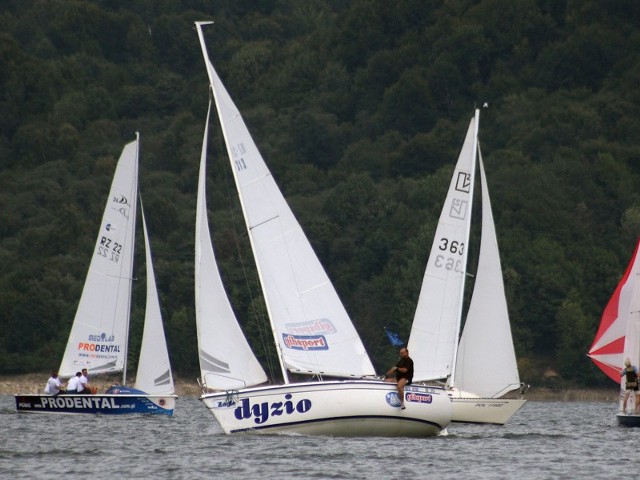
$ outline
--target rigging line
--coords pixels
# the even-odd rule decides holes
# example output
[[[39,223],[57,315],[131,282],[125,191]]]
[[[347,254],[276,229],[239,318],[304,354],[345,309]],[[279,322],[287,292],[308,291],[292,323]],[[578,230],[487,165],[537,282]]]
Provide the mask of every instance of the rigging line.
[[[238,222],[236,213],[232,203],[232,195],[230,190],[229,167],[229,163],[225,161],[224,176],[224,180],[232,223],[236,248],[242,270],[246,288],[249,296],[250,305],[257,328],[259,338],[264,354],[264,361],[266,361],[269,378],[275,379],[275,370],[273,360],[274,349],[273,342],[265,340],[272,338],[269,332],[265,332],[265,317],[266,315],[263,302],[256,302],[251,286],[248,279],[247,266],[242,251],[236,226]],[[225,142],[221,135],[217,135],[218,139],[218,147],[222,158],[228,159]],[[241,222],[244,231],[245,226],[245,222],[243,218]],[[233,183],[233,189],[235,192],[235,180]]]

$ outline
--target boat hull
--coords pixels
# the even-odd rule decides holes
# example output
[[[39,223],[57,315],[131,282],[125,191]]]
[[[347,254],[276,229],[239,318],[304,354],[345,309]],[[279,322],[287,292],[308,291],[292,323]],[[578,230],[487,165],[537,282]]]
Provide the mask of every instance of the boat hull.
[[[426,437],[440,434],[451,421],[452,409],[451,400],[443,388],[412,385],[405,387],[405,410],[401,409],[395,383],[357,380],[295,383],[286,385],[261,387],[230,391],[203,394],[200,398],[214,416],[225,434],[247,433],[260,434],[287,434],[345,436]]]
[[[19,394],[15,396],[17,412],[36,413],[96,414],[116,415],[129,414],[154,414],[173,415],[177,395],[128,395],[122,394],[72,395]]]
[[[617,422],[619,426],[632,427],[640,427],[640,415],[618,413],[616,416]]]
[[[483,398],[460,398],[454,397],[452,400],[453,411],[452,422],[459,423],[494,424],[501,425],[505,424],[528,400],[523,399],[505,399]]]

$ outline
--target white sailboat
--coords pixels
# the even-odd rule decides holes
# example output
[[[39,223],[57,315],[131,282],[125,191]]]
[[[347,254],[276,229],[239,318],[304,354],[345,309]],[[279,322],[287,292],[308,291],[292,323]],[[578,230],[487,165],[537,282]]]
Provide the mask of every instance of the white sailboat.
[[[625,273],[604,310],[599,328],[588,355],[603,372],[616,383],[620,385],[620,412],[616,417],[619,425],[640,427],[640,415],[634,413],[636,409],[635,397],[632,393],[629,397],[626,408],[627,413],[623,413],[623,401],[626,379],[620,374],[625,367],[624,360],[628,358],[633,366],[640,367],[640,258],[638,254],[640,249],[640,241],[638,241],[631,259]]]
[[[497,243],[486,179],[478,142],[479,110],[471,120],[437,227],[425,273],[408,345],[416,366],[413,382],[443,381],[453,400],[453,422],[504,424],[527,401],[521,398],[506,398],[514,395],[520,397],[523,390],[519,377],[509,321]],[[482,199],[482,220],[481,243],[473,293],[462,334],[460,330],[462,324],[464,291],[467,268],[475,176],[476,157],[480,167]]]
[[[157,293],[145,218],[142,210],[146,263],[147,293],[144,328],[135,387],[126,387],[126,364],[129,335],[138,181],[139,136],[135,140],[125,146],[117,165],[84,287],[59,371],[60,378],[70,378],[85,367],[93,375],[123,372],[122,386],[112,386],[105,394],[83,395],[47,395],[19,394],[15,396],[17,410],[23,412],[38,412],[104,414],[148,413],[172,415],[176,399]]]
[[[201,398],[226,434],[242,432],[353,436],[427,436],[439,434],[450,423],[452,403],[444,389],[427,386],[410,386],[405,389],[405,410],[401,409],[395,384],[385,383],[378,378],[363,345],[333,287],[262,158],[241,116],[209,60],[202,29],[208,22],[197,22],[196,26],[217,110],[251,242],[284,380],[282,385],[264,385],[267,378],[248,345],[229,304],[218,273],[207,222],[205,196],[207,128],[204,135],[200,172],[196,234],[196,295],[198,336],[203,393]],[[315,377],[315,381],[291,383],[289,372]]]

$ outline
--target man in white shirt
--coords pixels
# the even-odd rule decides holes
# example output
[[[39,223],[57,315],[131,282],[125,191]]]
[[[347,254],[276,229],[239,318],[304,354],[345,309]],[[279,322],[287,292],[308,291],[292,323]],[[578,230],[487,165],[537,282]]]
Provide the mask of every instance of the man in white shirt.
[[[80,377],[78,385],[78,393],[81,394],[89,394],[93,393],[88,381],[88,372],[86,368],[84,368]]]
[[[58,377],[58,372],[54,371],[49,378],[45,387],[44,392],[51,395],[57,395],[61,391],[62,387],[62,383]]]
[[[81,374],[81,372],[77,372],[74,376],[70,378],[67,384],[67,388],[66,390],[68,394],[77,394],[78,392],[78,385],[80,380]]]

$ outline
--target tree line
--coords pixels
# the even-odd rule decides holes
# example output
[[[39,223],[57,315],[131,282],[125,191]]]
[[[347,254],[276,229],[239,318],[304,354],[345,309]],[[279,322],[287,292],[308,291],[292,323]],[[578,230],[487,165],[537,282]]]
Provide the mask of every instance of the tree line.
[[[172,363],[180,375],[198,371],[193,293],[194,229],[198,163],[208,99],[208,84],[193,21],[213,19],[206,33],[210,56],[247,122],[259,148],[332,279],[379,371],[397,356],[384,334],[384,325],[407,340],[436,223],[467,125],[476,106],[481,106],[480,141],[491,194],[514,338],[522,380],[540,384],[551,369],[567,380],[586,385],[608,384],[585,356],[596,330],[600,315],[633,250],[640,226],[638,117],[640,60],[640,6],[636,1],[558,0],[462,0],[252,1],[207,1],[17,0],[4,2],[0,17],[0,245],[0,373],[40,371],[55,367],[61,358],[86,273],[106,195],[120,150],[136,131],[141,131],[141,190],[153,245],[157,278]],[[265,330],[265,313],[219,131],[211,133],[208,198],[216,254],[237,314],[263,361],[274,360]],[[139,348],[144,302],[144,283],[135,284],[132,350]]]

